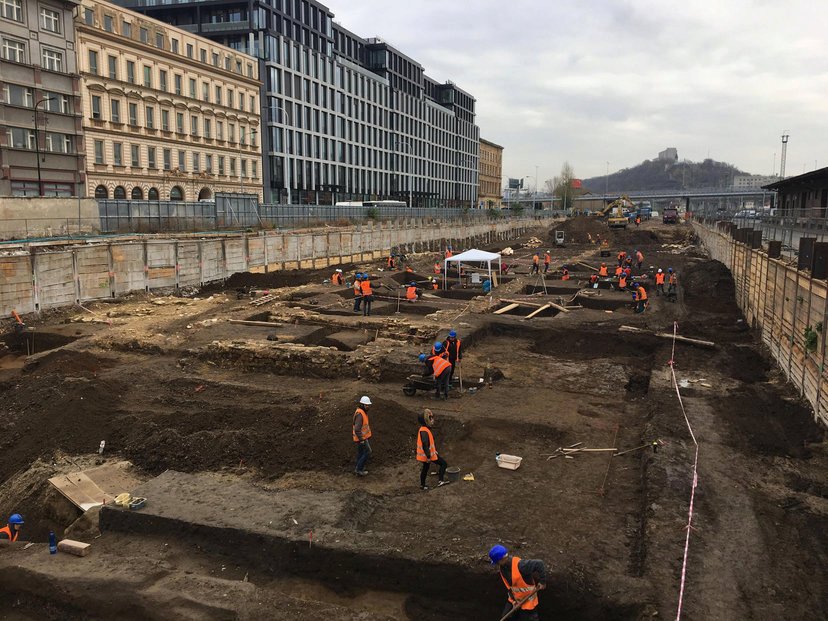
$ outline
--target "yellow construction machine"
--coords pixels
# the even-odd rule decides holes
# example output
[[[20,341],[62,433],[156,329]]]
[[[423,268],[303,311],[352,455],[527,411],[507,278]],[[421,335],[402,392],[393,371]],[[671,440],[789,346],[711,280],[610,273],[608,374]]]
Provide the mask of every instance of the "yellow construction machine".
[[[611,202],[602,210],[598,212],[601,217],[607,217],[608,228],[626,228],[629,222],[627,213],[635,210],[635,205],[631,199],[625,195]]]

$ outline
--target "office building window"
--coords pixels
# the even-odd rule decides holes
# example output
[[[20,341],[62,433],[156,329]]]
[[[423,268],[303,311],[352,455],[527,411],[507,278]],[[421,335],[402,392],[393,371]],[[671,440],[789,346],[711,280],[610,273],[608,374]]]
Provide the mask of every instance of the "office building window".
[[[214,52],[212,54],[212,62],[213,66],[218,67],[219,65],[219,54]]]
[[[121,123],[120,114],[120,100],[111,100],[110,105],[111,103],[111,115],[110,120],[114,123]]]
[[[143,198],[143,191],[141,187],[137,186],[134,186],[131,192],[131,199],[136,200],[142,200]]]
[[[195,173],[200,171],[200,157],[199,153],[193,152],[192,155],[192,169]]]
[[[215,101],[217,104],[221,104],[222,100],[222,88],[219,86],[215,86]]]
[[[247,160],[243,159],[240,160],[241,170],[241,176],[246,178],[247,174]]]
[[[125,38],[131,38],[132,36],[131,23],[124,20],[122,20],[121,25],[121,35]]]
[[[207,62],[207,53],[205,49],[200,49],[200,60],[203,64]]]
[[[35,149],[34,136],[34,132],[35,131],[21,128],[8,128],[8,136],[9,144],[12,148],[23,149]]]
[[[209,102],[209,84],[205,82],[205,83],[202,84],[202,100],[205,102]]]
[[[197,83],[196,79],[190,78],[189,81],[189,97],[193,99],[197,99]]]
[[[174,38],[172,39],[171,40],[171,48],[173,53],[179,53],[179,40]]]
[[[156,33],[156,40],[155,44],[157,48],[162,49],[164,49],[164,37],[163,33]]]
[[[186,152],[183,150],[178,150],[178,167],[181,172],[186,172]]]
[[[235,142],[235,125],[232,124],[228,124],[228,138],[230,142]]]
[[[154,106],[146,106],[145,111],[145,126],[149,129],[155,129],[154,118]]]
[[[229,166],[230,176],[235,176],[236,172],[236,162],[235,158],[231,157],[230,159],[229,157]]]
[[[152,88],[152,74],[150,66],[143,66],[143,83],[144,87]]]
[[[225,156],[219,156],[218,159],[218,174],[222,177],[225,173]]]
[[[0,16],[7,19],[19,22],[22,22],[22,0],[0,0]]]
[[[180,134],[184,134],[184,117],[183,113],[176,113],[176,131]]]
[[[123,166],[122,157],[122,143],[118,142],[113,142],[113,164],[116,166]]]
[[[135,61],[127,61],[127,82],[134,84],[135,82]]]
[[[94,140],[94,146],[95,164],[104,164],[104,144],[102,140]]]
[[[102,117],[101,109],[102,101],[100,96],[93,95],[91,99],[91,104],[92,118],[100,120]]]
[[[186,47],[186,56],[189,58],[193,58],[193,45],[191,44],[187,44]]]
[[[159,90],[166,92],[167,90],[167,71],[163,70],[159,70]]]
[[[131,126],[138,126],[137,113],[137,103],[128,103],[128,121]]]
[[[141,27],[139,33],[139,37],[141,42],[143,43],[147,43],[148,41],[148,30],[149,29]]]
[[[113,32],[113,19],[110,15],[105,15],[104,18],[104,30],[108,32]]]
[[[234,91],[230,89],[228,89],[227,94],[227,103],[228,107],[234,107],[235,103],[234,102]]]
[[[95,188],[94,197],[97,199],[107,199],[109,195],[107,187],[103,185],[99,185]]]
[[[209,174],[212,174],[213,168],[213,156],[209,154],[205,154],[205,172]]]
[[[147,160],[149,169],[156,169],[156,147],[147,147]]]
[[[6,83],[3,85],[4,101],[5,103],[17,106],[29,107],[33,107],[33,89],[13,84]]]
[[[224,133],[223,129],[224,125],[222,121],[217,121],[216,124],[216,136],[218,140],[222,140],[223,142],[224,137]]]
[[[140,167],[140,145],[130,145],[131,163],[131,167]]]
[[[163,162],[164,170],[170,171],[171,167],[171,149],[163,149]]]
[[[98,66],[98,52],[91,50],[88,53],[88,65],[89,73],[96,75],[98,75],[99,71]]]
[[[175,93],[177,95],[181,95],[182,93],[182,76],[178,74],[174,75]]]
[[[61,31],[60,14],[56,11],[44,7],[40,7],[40,27],[45,31],[59,34]]]
[[[124,186],[116,186],[113,192],[113,198],[117,200],[122,200],[126,199],[126,192]]]
[[[155,200],[155,201],[159,200],[159,196],[160,196],[159,192],[157,188],[153,187],[149,189],[147,198],[149,199],[147,200]]]
[[[114,56],[108,56],[108,75],[109,79],[117,80],[117,58]]]
[[[198,136],[198,132],[199,120],[197,116],[191,116],[191,135],[194,136]]]
[[[254,179],[258,177],[257,167],[257,163],[254,159],[252,162],[251,160],[251,167],[252,171],[251,175]],[[318,178],[317,181],[318,183]]]
[[[206,117],[203,121],[203,131],[204,137],[208,139],[212,137],[212,121]]]
[[[181,187],[175,185],[170,191],[169,197],[171,201],[184,201],[184,193]]]
[[[41,48],[41,64],[43,68],[52,71],[59,72],[63,72],[63,53],[57,50],[46,48]]]
[[[161,126],[162,131],[169,131],[170,127],[169,126],[169,111],[162,109],[161,114],[161,122],[162,128]]]

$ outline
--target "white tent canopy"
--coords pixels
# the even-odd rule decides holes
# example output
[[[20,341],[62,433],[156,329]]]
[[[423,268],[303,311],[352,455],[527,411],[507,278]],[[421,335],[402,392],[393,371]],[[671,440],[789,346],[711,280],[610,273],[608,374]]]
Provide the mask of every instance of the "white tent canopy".
[[[444,264],[444,279],[443,288],[446,289],[446,280],[449,263],[453,262],[458,264],[458,268],[463,263],[486,263],[488,270],[488,276],[491,283],[494,284],[492,277],[492,262],[497,261],[499,273],[501,266],[501,257],[500,253],[488,252],[476,249],[471,249],[464,252],[452,256],[445,259]]]

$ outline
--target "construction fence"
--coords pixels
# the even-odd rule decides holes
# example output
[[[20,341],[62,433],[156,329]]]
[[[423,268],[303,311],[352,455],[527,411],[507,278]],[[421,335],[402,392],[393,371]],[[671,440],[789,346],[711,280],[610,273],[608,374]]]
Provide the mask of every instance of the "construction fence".
[[[460,225],[453,221],[414,219],[296,233],[267,231],[169,237],[128,237],[104,238],[81,245],[24,244],[0,257],[0,313],[7,317],[14,309],[20,314],[118,296],[137,291],[176,290],[226,279],[238,272],[265,272],[299,268],[319,269],[337,265],[375,260],[393,249],[407,253],[443,250],[446,246],[465,248],[478,244],[488,244],[522,235],[545,223],[542,219],[528,217]]]
[[[826,332],[828,328],[828,285],[825,280],[816,278],[808,271],[799,269],[783,258],[770,258],[766,249],[748,240],[744,243],[733,238],[729,222],[703,224],[696,222],[693,227],[712,258],[721,262],[731,271],[735,284],[737,302],[747,321],[760,335],[762,340],[789,380],[812,406],[817,419],[828,426],[828,384],[825,373],[826,357]]]

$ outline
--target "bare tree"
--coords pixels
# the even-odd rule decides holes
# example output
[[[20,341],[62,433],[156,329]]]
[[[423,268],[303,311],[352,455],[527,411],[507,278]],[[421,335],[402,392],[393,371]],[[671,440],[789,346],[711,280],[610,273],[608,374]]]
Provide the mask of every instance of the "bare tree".
[[[572,181],[575,179],[573,167],[566,161],[562,166],[560,174],[552,180],[553,194],[561,199],[564,211],[570,209],[572,204]]]

